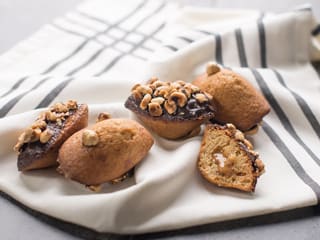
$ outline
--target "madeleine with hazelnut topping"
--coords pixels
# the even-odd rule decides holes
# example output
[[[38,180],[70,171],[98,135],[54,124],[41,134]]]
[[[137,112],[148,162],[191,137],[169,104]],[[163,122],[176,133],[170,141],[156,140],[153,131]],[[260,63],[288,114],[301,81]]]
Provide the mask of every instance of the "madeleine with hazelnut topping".
[[[128,98],[125,104],[126,108],[130,109],[145,125],[160,136],[169,139],[177,139],[195,134],[196,133],[201,124],[213,118],[215,114],[215,107],[212,102],[212,97],[208,94],[202,91],[196,86],[180,80],[175,82],[163,82],[154,77],[146,85],[138,84],[134,85]]]
[[[74,180],[85,185],[94,191],[99,191],[99,185],[108,182],[116,183],[121,181],[128,177],[131,173],[130,172],[139,162],[143,160],[148,153],[154,142],[150,133],[142,126],[134,120],[113,118],[105,120],[101,120],[85,129],[80,130],[67,139],[61,147],[59,151],[59,166],[57,170],[67,178]]]
[[[86,104],[77,104],[75,100],[70,100],[65,103],[57,103],[53,105],[47,110],[41,113],[35,122],[18,137],[18,141],[14,148],[14,150],[18,152],[18,158],[17,165],[19,171],[25,171],[35,169],[39,169],[57,165],[57,161],[58,151],[63,142],[75,132],[87,126],[88,122],[88,108]]]

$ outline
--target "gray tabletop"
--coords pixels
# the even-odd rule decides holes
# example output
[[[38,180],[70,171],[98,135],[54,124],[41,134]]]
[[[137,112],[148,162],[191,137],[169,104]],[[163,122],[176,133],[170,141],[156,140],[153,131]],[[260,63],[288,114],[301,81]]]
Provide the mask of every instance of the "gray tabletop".
[[[255,239],[306,239],[319,239],[320,231],[320,212],[319,207],[312,207],[304,208],[266,215],[200,226],[176,231],[130,236],[124,236],[109,234],[101,234],[69,223],[63,222],[34,211],[25,207],[0,191],[0,239],[13,240],[62,239],[70,240],[77,239],[218,239],[244,239],[248,240]],[[76,5],[81,0],[57,0],[53,1],[47,0],[0,0],[0,54],[14,46],[18,42],[29,36],[44,24],[49,22],[55,17],[61,15]],[[250,0],[203,0],[199,1],[195,0],[180,0],[180,2],[204,6],[238,8],[253,8],[265,11],[283,11],[303,3],[303,0],[285,0],[281,1],[275,0],[264,1]],[[319,20],[320,18],[320,0],[309,0],[308,2],[312,4],[314,13]]]

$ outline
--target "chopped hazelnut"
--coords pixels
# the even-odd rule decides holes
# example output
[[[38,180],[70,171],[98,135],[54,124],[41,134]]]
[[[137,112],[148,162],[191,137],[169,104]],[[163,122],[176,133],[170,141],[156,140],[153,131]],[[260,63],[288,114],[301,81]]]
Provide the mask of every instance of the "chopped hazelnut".
[[[135,91],[137,88],[141,86],[141,84],[137,83],[139,84],[135,84],[132,88],[131,91]]]
[[[258,171],[259,176],[263,174],[265,172],[265,168],[264,164],[261,159],[259,159],[259,158],[255,160],[255,164],[259,171],[259,173]]]
[[[39,140],[40,138],[41,132],[42,132],[40,128],[35,128],[37,129],[33,129],[32,135],[30,141],[30,142],[34,142]]]
[[[206,71],[208,76],[212,75],[220,71],[220,70],[219,66],[215,63],[214,62],[210,62],[207,64]]]
[[[151,98],[151,102],[155,102],[160,104],[161,106],[165,100],[163,97],[156,97],[152,99]]]
[[[142,93],[137,90],[133,90],[132,92],[132,96],[133,96],[135,100],[139,100],[142,99],[143,95]]]
[[[24,135],[23,139],[24,143],[30,142],[32,138],[33,133],[33,129],[32,128],[28,128],[24,131]]]
[[[53,122],[57,120],[57,117],[56,113],[49,111],[47,111],[45,112],[46,120],[51,121]]]
[[[165,98],[167,98],[168,94],[169,94],[171,89],[170,88],[169,86],[160,86],[156,88],[153,94],[156,97],[161,96]]]
[[[96,132],[92,130],[87,129],[83,131],[82,137],[82,141],[83,145],[88,147],[97,145],[99,141],[99,137],[97,133]]]
[[[157,77],[151,77],[149,81],[147,82],[150,84],[152,84],[159,80]]]
[[[47,143],[50,139],[52,136],[52,134],[50,130],[47,129],[40,134],[40,142],[43,143]]]
[[[106,112],[104,112],[99,114],[97,119],[96,122],[98,122],[112,118],[111,116],[112,115]]]
[[[159,103],[158,103],[152,102],[154,103],[149,103],[148,105],[148,109],[151,116],[161,116],[163,112],[161,107]]]
[[[179,107],[183,107],[185,106],[187,102],[187,98],[186,95],[180,92],[173,92],[170,96],[169,100],[172,101],[178,102],[177,103]]]
[[[169,114],[171,114],[175,113],[175,112],[177,108],[176,103],[173,101],[165,101],[164,106],[164,107]]]
[[[208,100],[208,99],[205,95],[201,93],[198,93],[195,95],[195,99],[200,103],[207,102]]]
[[[136,90],[144,95],[147,94],[152,94],[153,90],[149,87],[148,86],[140,85]]]
[[[68,112],[69,110],[67,106],[65,104],[61,103],[58,103],[54,104],[51,108],[51,110],[57,112],[57,113]]]
[[[141,102],[140,103],[140,108],[143,110],[147,109],[148,105],[152,98],[153,97],[149,94],[148,94],[144,95],[144,96]]]
[[[45,121],[43,120],[38,119],[38,120],[35,121],[31,126],[32,129],[38,128],[43,129],[45,129],[47,125]]]
[[[90,190],[97,193],[101,191],[102,187],[101,183],[100,185],[87,185],[86,187]]]
[[[74,100],[70,100],[68,101],[67,101],[66,105],[69,110],[72,110],[77,109],[78,106],[76,101]]]

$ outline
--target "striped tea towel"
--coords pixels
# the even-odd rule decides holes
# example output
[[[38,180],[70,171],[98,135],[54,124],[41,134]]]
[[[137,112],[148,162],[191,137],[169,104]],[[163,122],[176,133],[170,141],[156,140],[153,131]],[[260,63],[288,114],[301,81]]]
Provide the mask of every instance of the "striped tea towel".
[[[315,23],[310,9],[296,10],[279,14],[262,14],[256,11],[249,11],[182,8],[165,2],[136,0],[131,1],[91,0],[65,16],[44,27],[37,33],[0,57],[0,77],[2,83],[0,91],[0,133],[2,137],[0,147],[0,190],[27,206],[33,209],[57,218],[103,232],[126,233],[138,233],[167,230],[279,211],[318,204],[320,193],[320,110],[317,104],[320,94],[320,78],[310,64],[310,59],[318,57],[319,29]],[[255,193],[251,194],[216,187],[203,180],[196,169],[196,162],[200,144],[201,136],[179,141],[166,140],[155,136],[155,144],[144,161],[136,167],[134,177],[117,185],[105,184],[101,193],[93,193],[77,183],[63,178],[53,169],[21,173],[17,171],[15,154],[12,149],[20,132],[32,123],[41,110],[54,102],[75,99],[89,104],[91,124],[100,112],[107,111],[115,117],[135,118],[123,105],[133,84],[157,75],[164,80],[182,79],[190,82],[197,74],[202,73],[207,62],[212,60],[232,69],[247,78],[257,89],[261,90],[272,107],[272,111],[264,120],[259,132],[250,138],[266,165],[266,172],[259,180]]]

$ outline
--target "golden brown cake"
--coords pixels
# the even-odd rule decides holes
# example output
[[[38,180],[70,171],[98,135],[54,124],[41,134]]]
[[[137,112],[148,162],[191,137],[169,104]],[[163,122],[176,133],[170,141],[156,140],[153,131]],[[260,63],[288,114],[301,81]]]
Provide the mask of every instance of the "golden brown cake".
[[[102,120],[87,128],[79,131],[72,135],[62,146],[59,152],[59,156],[58,160],[59,164],[58,171],[65,176],[65,177],[89,186],[96,186],[111,181],[115,182],[119,181],[137,164],[145,157],[152,146],[154,142],[150,133],[142,126],[133,120],[127,119],[108,119]]]
[[[242,131],[249,131],[262,121],[262,119],[270,110],[270,106],[264,97],[246,80],[241,76],[230,70],[224,69],[213,63],[209,63],[207,67],[206,73],[200,76],[192,82],[195,85],[212,96],[216,104],[217,110],[215,121],[223,124],[226,123],[232,123],[239,129]]]
[[[63,142],[75,132],[87,126],[88,122],[88,108],[86,104],[77,104],[76,101],[71,100],[65,103],[57,103],[52,106],[46,111],[41,113],[37,120],[19,136],[18,141],[14,148],[18,153],[18,160],[17,165],[19,171],[26,171],[28,170],[44,168],[57,165],[58,151]]]
[[[203,177],[210,182],[220,187],[233,188],[248,192],[254,192],[257,180],[257,179],[264,171],[264,164],[259,158],[258,154],[254,151],[251,143],[245,139],[243,133],[235,128],[235,126],[231,124],[222,125],[212,124],[208,124],[206,127],[201,145],[198,161],[198,168]]]
[[[148,84],[144,85],[138,84],[133,87],[130,95],[125,103],[125,107],[134,112],[138,118],[142,121],[144,125],[148,127],[160,136],[169,139],[177,139],[192,135],[197,134],[201,124],[213,118],[215,113],[215,109],[212,103],[210,95],[201,91],[199,88],[191,84],[182,81],[170,82],[165,82],[161,81],[156,78],[152,78]]]

